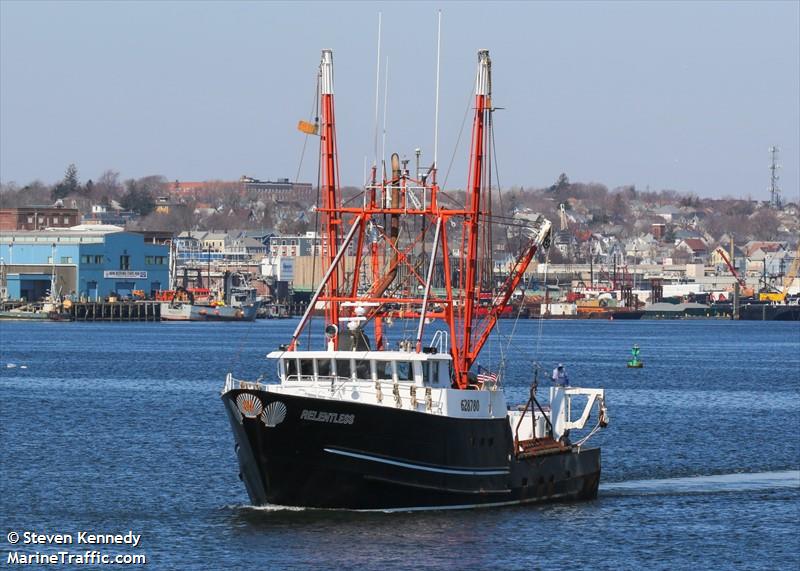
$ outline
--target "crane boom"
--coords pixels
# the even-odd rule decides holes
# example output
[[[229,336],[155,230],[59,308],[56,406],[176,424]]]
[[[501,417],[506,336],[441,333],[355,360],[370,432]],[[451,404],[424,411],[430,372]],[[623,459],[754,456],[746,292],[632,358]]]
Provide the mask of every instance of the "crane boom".
[[[794,258],[789,270],[784,277],[784,282],[783,295],[784,299],[788,293],[789,288],[798,274],[798,270],[800,270],[800,243],[798,243],[797,251],[796,249],[795,253]]]
[[[795,253],[793,261],[787,273],[785,274],[783,282],[783,289],[779,292],[763,292],[759,295],[759,299],[762,301],[784,302],[787,296],[789,288],[797,275],[800,264],[800,243],[798,247]]]
[[[746,283],[744,279],[740,277],[728,256],[723,248],[719,247],[715,250],[721,257],[727,266],[731,274],[736,280],[742,288],[746,288]]]

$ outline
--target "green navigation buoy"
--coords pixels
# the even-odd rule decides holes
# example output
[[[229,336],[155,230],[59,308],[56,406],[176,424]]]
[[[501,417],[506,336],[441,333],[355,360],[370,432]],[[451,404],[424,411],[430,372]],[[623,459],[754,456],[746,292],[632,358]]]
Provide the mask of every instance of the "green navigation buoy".
[[[644,365],[643,361],[639,359],[640,348],[638,344],[634,344],[633,348],[631,349],[632,359],[627,362],[627,368],[642,368]]]

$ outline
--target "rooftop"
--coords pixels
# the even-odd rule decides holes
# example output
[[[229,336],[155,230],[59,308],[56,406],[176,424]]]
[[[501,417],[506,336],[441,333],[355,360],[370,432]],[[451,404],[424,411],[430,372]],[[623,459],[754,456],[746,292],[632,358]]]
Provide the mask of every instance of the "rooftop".
[[[124,228],[118,226],[97,224],[81,225],[69,228],[61,228],[30,231],[19,230],[0,232],[0,243],[8,244],[13,243],[51,243],[55,242],[62,243],[87,243],[102,242],[106,234],[123,232]]]
[[[697,238],[687,238],[681,241],[694,251],[703,251],[707,250],[706,244],[701,240]]]

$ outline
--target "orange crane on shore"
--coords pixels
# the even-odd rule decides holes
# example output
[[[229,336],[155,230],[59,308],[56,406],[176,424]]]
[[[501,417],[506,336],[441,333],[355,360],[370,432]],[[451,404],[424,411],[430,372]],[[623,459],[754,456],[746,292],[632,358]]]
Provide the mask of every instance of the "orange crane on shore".
[[[788,294],[788,290],[796,277],[800,266],[800,243],[799,243],[789,270],[784,277],[784,286],[781,292],[761,292],[758,298],[762,301],[784,302]]]
[[[740,287],[741,294],[746,297],[754,295],[754,290],[746,285],[746,281],[738,274],[730,259],[724,249],[719,246],[716,250],[727,266],[731,274],[736,280]]]

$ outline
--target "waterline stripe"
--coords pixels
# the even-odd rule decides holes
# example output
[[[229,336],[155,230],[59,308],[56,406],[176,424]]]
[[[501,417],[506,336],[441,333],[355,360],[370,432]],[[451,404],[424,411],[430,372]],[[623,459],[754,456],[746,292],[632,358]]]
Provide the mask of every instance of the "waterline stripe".
[[[455,469],[439,468],[420,465],[357,453],[329,448],[325,448],[324,451],[329,453],[341,455],[364,460],[382,463],[395,466],[412,469],[445,474],[476,476],[505,475],[509,473],[509,469],[495,470],[491,469],[475,470]]]
[[[228,506],[233,509],[268,511],[315,511],[338,512],[379,513],[399,513],[423,511],[444,511],[489,508],[540,503],[569,497],[569,493],[559,493],[547,496],[528,498],[516,500],[482,503],[406,507],[354,509],[348,508],[326,508],[306,507],[286,506],[271,504],[260,506],[245,505],[241,506]]]
[[[395,513],[426,511],[442,511],[471,509],[500,507],[548,502],[554,500],[568,497],[569,493],[560,493],[542,497],[538,497],[507,501],[484,503],[464,504],[437,506],[426,506],[403,508],[371,509],[351,510],[358,512],[372,512]]]

